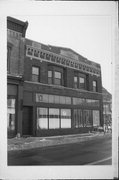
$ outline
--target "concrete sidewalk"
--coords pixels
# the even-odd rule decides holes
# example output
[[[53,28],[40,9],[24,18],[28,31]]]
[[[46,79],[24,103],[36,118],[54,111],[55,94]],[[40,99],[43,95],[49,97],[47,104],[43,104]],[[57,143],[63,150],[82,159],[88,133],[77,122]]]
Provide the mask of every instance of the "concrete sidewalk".
[[[54,146],[62,144],[67,144],[71,143],[82,142],[96,138],[101,136],[105,136],[109,134],[100,133],[98,132],[96,133],[90,133],[80,134],[66,135],[58,136],[42,137],[29,137],[25,138],[21,137],[22,138],[16,138],[8,139],[8,151],[18,150],[22,150],[35,148],[42,147],[50,146]]]

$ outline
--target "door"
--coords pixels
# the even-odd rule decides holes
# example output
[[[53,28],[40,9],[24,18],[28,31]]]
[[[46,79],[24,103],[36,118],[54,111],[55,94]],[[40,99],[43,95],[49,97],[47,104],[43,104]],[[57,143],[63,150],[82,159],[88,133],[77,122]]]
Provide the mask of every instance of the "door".
[[[24,107],[23,110],[23,116],[22,129],[23,135],[32,135],[32,134],[33,130],[32,132],[33,128],[33,111],[32,107]]]

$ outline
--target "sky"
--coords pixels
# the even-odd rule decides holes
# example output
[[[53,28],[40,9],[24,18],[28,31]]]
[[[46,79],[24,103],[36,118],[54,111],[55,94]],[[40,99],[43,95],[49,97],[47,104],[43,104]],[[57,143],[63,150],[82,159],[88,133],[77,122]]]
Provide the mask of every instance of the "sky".
[[[112,55],[112,41],[113,36],[112,31],[112,18],[109,14],[103,15],[103,10],[101,13],[95,14],[97,13],[91,14],[86,13],[72,14],[52,14],[48,15],[47,13],[42,15],[43,14],[39,15],[34,14],[30,15],[17,15],[12,17],[14,17],[24,21],[28,21],[29,24],[26,33],[26,38],[32,39],[32,40],[46,44],[70,48],[78,53],[83,56],[87,58],[87,59],[98,63],[101,64],[102,76],[102,84],[111,94],[112,92],[112,66],[113,62]],[[92,11],[93,13],[93,8]]]

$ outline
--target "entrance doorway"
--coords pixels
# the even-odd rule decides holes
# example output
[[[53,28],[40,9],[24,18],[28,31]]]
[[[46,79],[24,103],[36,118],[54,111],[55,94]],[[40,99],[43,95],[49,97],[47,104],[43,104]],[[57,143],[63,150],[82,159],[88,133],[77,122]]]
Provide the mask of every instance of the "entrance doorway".
[[[27,107],[27,106],[23,108],[23,116],[22,127],[22,131],[23,135],[32,135],[33,131],[33,108],[31,107]]]

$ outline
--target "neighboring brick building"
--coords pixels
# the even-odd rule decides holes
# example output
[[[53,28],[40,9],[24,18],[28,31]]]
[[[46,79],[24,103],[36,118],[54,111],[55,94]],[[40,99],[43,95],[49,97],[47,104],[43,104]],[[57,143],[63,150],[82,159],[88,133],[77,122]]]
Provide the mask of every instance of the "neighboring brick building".
[[[112,96],[103,86],[102,90],[103,98],[103,113],[104,123],[108,130],[109,125],[111,128],[112,124]]]
[[[20,107],[16,111],[21,114],[20,118],[16,117],[16,124],[18,124],[16,129],[16,133],[20,133],[22,135],[41,136],[63,134],[67,134],[87,132],[91,130],[95,126],[103,126],[103,114],[102,93],[101,70],[100,65],[88,60],[82,56],[72,50],[68,48],[58,47],[47,45],[30,40],[25,38],[21,38],[22,45],[19,53],[21,58],[20,62],[23,68],[23,74],[22,94]]]
[[[8,132],[8,136],[11,137],[17,134],[20,130],[21,123],[22,119],[22,114],[21,103],[23,99],[23,83],[24,63],[24,48],[25,32],[28,24],[26,21],[25,23],[23,22],[10,17],[8,17],[7,20],[7,100],[8,107],[7,112],[7,120]]]

